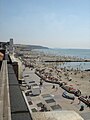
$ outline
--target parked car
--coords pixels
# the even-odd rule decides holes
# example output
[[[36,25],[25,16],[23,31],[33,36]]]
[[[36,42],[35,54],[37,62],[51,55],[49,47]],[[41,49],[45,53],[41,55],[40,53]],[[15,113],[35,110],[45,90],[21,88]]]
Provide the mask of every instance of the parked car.
[[[74,100],[75,99],[74,95],[65,91],[64,91],[62,95],[63,97],[69,99]]]

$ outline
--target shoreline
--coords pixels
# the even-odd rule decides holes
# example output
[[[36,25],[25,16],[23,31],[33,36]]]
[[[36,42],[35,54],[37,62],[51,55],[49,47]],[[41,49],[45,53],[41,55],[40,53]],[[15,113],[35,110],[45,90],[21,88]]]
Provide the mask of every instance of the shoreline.
[[[38,69],[42,71],[43,70],[47,76],[48,79],[52,78],[53,81],[53,78],[58,79],[59,82],[65,82],[67,85],[72,86],[76,89],[79,89],[81,91],[82,95],[86,95],[89,96],[90,94],[90,71],[87,71],[79,69],[75,69],[71,68],[72,69],[68,69],[65,67],[63,68],[60,66],[65,64],[65,62],[60,62],[60,63],[58,62],[45,62],[45,60],[49,61],[51,60],[55,61],[53,60],[57,59],[55,60],[59,59],[59,61],[62,57],[62,60],[68,60],[68,58],[74,61],[75,59],[75,61],[82,60],[80,61],[85,60],[80,58],[62,56],[61,58],[61,56],[57,56],[51,55],[50,56],[42,53],[36,52],[31,51],[27,53],[26,51],[23,51],[23,56],[21,57],[22,63],[26,66],[24,67],[28,67],[32,69]],[[57,66],[60,65],[59,67]],[[19,52],[20,54],[20,51]],[[69,80],[70,79],[72,80]]]
[[[33,112],[40,112],[41,108],[37,106],[43,104],[44,104],[49,111],[54,111],[53,107],[56,107],[56,110],[60,111],[67,110],[73,110],[82,116],[90,111],[90,103],[87,102],[86,96],[89,97],[90,95],[90,71],[81,70],[82,65],[81,67],[80,64],[75,70],[72,65],[72,67],[66,67],[64,66],[68,64],[65,62],[45,62],[45,60],[49,61],[50,60],[58,60],[60,59],[67,60],[68,58],[74,60],[83,60],[80,58],[78,58],[62,56],[47,55],[42,53],[30,51],[27,54],[27,51],[19,51],[15,53],[19,53],[19,54],[15,54],[15,57],[19,58],[19,59],[22,63],[23,79],[23,83],[21,86],[22,91],[24,91],[28,102],[31,110]],[[33,85],[31,84],[37,84],[40,89],[40,94],[36,96],[32,95],[30,87]],[[47,100],[45,99],[53,99],[53,106],[51,103],[47,103]],[[82,95],[78,96],[74,93],[79,90],[80,90],[81,94]],[[69,96],[70,94],[70,99],[64,97],[65,94]],[[80,109],[82,105],[84,106],[84,110],[80,111]],[[43,78],[44,79],[43,83],[40,87],[40,80],[41,82]],[[63,85],[65,86],[61,86],[61,83],[65,84]],[[50,96],[45,98],[43,96]],[[20,52],[22,56],[20,56],[19,57]],[[38,72],[36,73],[36,71],[40,71]],[[30,83],[33,82],[35,83]],[[55,89],[54,87],[55,85]],[[63,66],[65,67],[62,67]],[[37,74],[38,73],[38,76]],[[70,87],[67,87],[68,86]],[[69,91],[70,90],[72,91]]]
[[[73,69],[72,67],[69,69],[68,69],[65,67],[63,68],[60,66],[65,64],[65,62],[59,62],[61,63],[55,62],[45,62],[45,60],[49,61],[50,59],[54,61],[55,59],[58,60],[56,59],[61,59],[61,56],[55,57],[57,56],[52,55],[54,56],[50,55],[51,56],[38,52],[39,51],[35,52],[37,51],[32,52],[34,51],[29,51],[28,54],[25,50],[25,53],[23,50],[22,54],[23,52],[23,57],[21,59],[23,64],[27,67],[31,67],[33,70],[33,68],[38,69],[45,69],[45,71],[52,74],[52,76],[54,76],[59,79],[61,79],[65,82],[70,85],[70,84],[76,87],[76,88],[81,90],[83,94],[88,94],[89,96],[90,86],[89,88],[90,84],[89,86],[90,82],[90,71],[80,70],[82,69],[76,68],[78,69]],[[72,60],[74,60],[74,59],[78,61],[78,60],[82,60],[81,58],[77,58],[71,57]],[[67,60],[69,58],[70,60],[70,57],[64,57],[66,56],[62,57],[62,59]],[[70,81],[67,79],[69,78],[71,77],[73,79]],[[57,66],[60,65],[59,67]],[[80,67],[79,65],[78,67]],[[20,51],[19,52],[20,54]]]

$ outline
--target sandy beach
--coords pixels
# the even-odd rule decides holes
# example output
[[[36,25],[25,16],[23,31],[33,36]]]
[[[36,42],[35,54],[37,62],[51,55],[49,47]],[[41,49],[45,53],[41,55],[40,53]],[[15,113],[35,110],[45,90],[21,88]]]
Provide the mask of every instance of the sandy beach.
[[[41,87],[41,94],[38,96],[27,96],[28,103],[31,104],[31,100],[33,103],[33,105],[30,105],[31,110],[35,112],[36,111],[40,111],[40,107],[37,106],[37,105],[42,103],[46,105],[47,109],[51,111],[54,109],[51,105],[51,103],[49,104],[47,104],[45,100],[42,96],[45,95],[49,95],[47,96],[51,97],[53,96],[54,101],[55,99],[55,106],[59,107],[59,110],[73,110],[82,115],[83,117],[83,114],[90,111],[90,108],[82,102],[79,103],[79,100],[77,96],[74,96],[75,100],[74,101],[66,98],[63,98],[62,95],[65,90],[64,91],[63,87],[60,87],[60,84],[55,84],[53,83],[63,83],[65,88],[67,86],[68,86],[74,90],[80,90],[81,92],[81,96],[87,97],[87,99],[90,95],[90,71],[87,71],[78,69],[74,69],[70,67],[70,69],[68,69],[65,67],[61,68],[63,67],[60,66],[66,64],[63,62],[58,63],[54,62],[45,62],[45,60],[49,60],[64,59],[68,59],[68,57],[62,56],[62,59],[61,56],[46,55],[42,53],[30,51],[28,53],[23,51],[23,56],[19,58],[21,60],[22,64],[23,73],[22,77],[26,84],[21,87],[24,91],[28,91],[29,89],[26,87],[24,86],[28,86],[30,81],[35,81],[35,84],[40,85],[40,82],[42,79],[43,83]],[[80,112],[80,108],[82,104],[84,106],[84,110]],[[56,87],[53,90],[53,85]],[[69,59],[74,59],[69,57]],[[80,58],[75,58],[75,59],[79,59]],[[20,54],[20,51],[19,52]],[[37,75],[38,74],[40,75]],[[47,82],[48,81],[50,82]]]
[[[85,58],[82,59],[82,58],[67,56],[68,57],[64,56],[57,56],[50,54],[50,55],[42,53],[44,52],[34,51],[18,51],[16,50],[17,53],[22,54],[24,55],[21,58],[22,63],[27,67],[29,67],[40,70],[42,71],[42,69],[44,73],[47,74],[48,77],[53,77],[51,78],[55,77],[59,81],[66,82],[67,85],[70,85],[77,89],[80,89],[82,94],[84,95],[88,95],[89,97],[90,93],[90,71],[81,70],[79,67],[80,67],[80,65],[77,69],[73,69],[73,67],[69,66],[70,69],[68,69],[65,67],[62,68],[62,65],[67,64],[63,62],[45,62],[45,60],[69,60],[67,59],[72,60],[78,60],[76,61],[83,59],[82,60]],[[70,79],[72,80],[69,80]]]
[[[66,82],[67,85],[70,85],[77,89],[80,89],[82,94],[84,95],[88,95],[89,97],[90,93],[90,71],[87,71],[83,70],[83,71],[79,69],[80,70],[74,70],[73,68],[69,70],[65,68],[60,68],[60,64],[61,65],[65,63],[52,63],[54,62],[50,63],[46,63],[43,61],[47,60],[51,60],[64,59],[68,59],[68,56],[67,58],[64,56],[62,56],[62,59],[60,56],[46,55],[42,53],[35,52],[31,52],[28,54],[24,54],[24,58],[25,64],[34,66],[34,69],[37,69],[42,70],[49,75],[58,79],[58,81],[61,81]],[[70,58],[69,56],[69,59],[81,59],[79,58],[74,58],[76,57],[72,58],[74,57]],[[27,56],[27,60],[26,58]],[[72,80],[69,80],[70,79]]]

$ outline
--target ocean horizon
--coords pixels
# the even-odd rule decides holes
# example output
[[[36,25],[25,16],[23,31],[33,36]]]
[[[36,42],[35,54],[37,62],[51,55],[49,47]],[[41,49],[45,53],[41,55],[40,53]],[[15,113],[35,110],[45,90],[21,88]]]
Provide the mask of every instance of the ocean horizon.
[[[71,57],[75,57],[85,59],[90,59],[90,49],[77,49],[73,48],[75,49],[69,48],[63,48],[65,49],[61,48],[51,48],[47,49],[40,49],[34,50],[40,52],[47,55],[63,56],[69,57],[67,56]],[[90,69],[90,62],[67,62],[69,63],[65,63],[64,66],[61,67],[66,67],[70,69],[70,68],[77,69],[78,68],[82,70]]]

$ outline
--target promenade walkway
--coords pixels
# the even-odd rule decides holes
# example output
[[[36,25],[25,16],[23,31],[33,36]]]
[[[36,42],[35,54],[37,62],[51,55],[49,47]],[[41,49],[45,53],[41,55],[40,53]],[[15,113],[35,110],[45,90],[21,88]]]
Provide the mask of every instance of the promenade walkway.
[[[78,101],[79,103],[77,96],[75,99],[74,103],[72,104],[71,105],[72,101],[73,100],[66,99],[62,97],[62,94],[64,90],[62,88],[55,84],[44,82],[43,81],[43,85],[41,87],[41,94],[37,96],[31,96],[33,95],[27,96],[26,95],[28,102],[32,101],[33,104],[30,105],[30,109],[32,110],[32,113],[34,109],[35,111],[33,112],[38,111],[38,112],[40,111],[40,107],[37,105],[45,104],[48,109],[48,110],[53,111],[59,111],[68,110],[66,111],[70,110],[73,110],[78,113],[86,119],[84,120],[88,120],[89,116],[90,115],[86,113],[89,113],[89,108],[87,108],[87,106],[82,103],[78,105]],[[27,67],[26,66],[24,73],[23,71],[23,76],[26,83],[26,84],[30,85],[29,81],[30,82],[33,81],[36,83],[33,83],[39,85],[40,83],[40,78],[35,74],[35,70],[34,69],[32,70]],[[47,99],[51,99],[51,98],[55,100],[55,105],[50,104],[52,103],[47,103],[46,101]],[[83,104],[85,106],[85,110],[81,112],[80,110],[79,112],[80,106]],[[52,89],[52,88],[54,84],[56,88],[57,87],[59,89]],[[59,108],[57,107],[58,105],[59,107]]]

